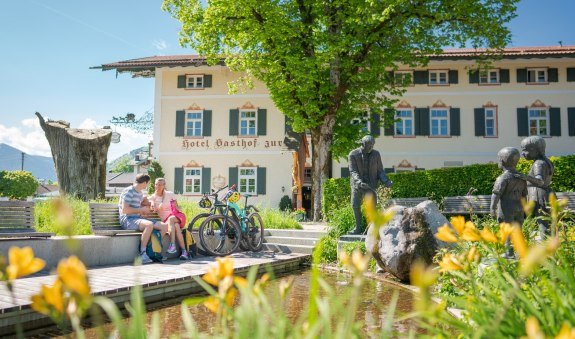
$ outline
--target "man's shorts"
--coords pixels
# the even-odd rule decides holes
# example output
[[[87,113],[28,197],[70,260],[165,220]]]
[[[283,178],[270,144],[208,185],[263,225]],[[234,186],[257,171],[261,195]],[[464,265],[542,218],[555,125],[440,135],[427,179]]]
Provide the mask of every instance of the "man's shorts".
[[[120,219],[120,223],[122,228],[128,230],[139,230],[139,225],[141,221],[146,220],[138,216],[127,216]]]

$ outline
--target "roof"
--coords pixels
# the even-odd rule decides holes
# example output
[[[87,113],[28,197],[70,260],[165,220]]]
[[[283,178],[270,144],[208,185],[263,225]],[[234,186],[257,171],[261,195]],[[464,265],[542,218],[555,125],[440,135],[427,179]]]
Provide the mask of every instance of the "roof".
[[[107,185],[114,184],[126,184],[126,187],[130,185],[134,182],[135,178],[135,177],[134,173],[130,172],[130,173],[123,172],[121,173],[107,173],[106,177],[106,181]]]
[[[94,69],[111,70],[115,69],[118,72],[137,72],[142,76],[154,76],[155,68],[163,67],[194,66],[199,66],[206,65],[207,58],[199,55],[170,55],[168,56],[154,56],[115,62],[92,67]],[[536,58],[544,58],[575,57],[575,46],[537,46],[535,47],[508,47],[503,49],[501,57],[505,59]],[[442,54],[429,56],[433,60],[461,60],[474,59],[486,52],[486,49],[480,49],[465,48],[461,49],[445,49]],[[223,59],[220,64],[224,64]]]

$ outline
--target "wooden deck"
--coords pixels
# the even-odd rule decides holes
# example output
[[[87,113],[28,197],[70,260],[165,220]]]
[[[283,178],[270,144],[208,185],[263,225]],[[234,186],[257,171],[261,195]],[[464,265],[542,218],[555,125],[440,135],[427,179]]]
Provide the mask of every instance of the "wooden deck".
[[[145,299],[149,303],[204,291],[195,281],[193,277],[205,274],[209,266],[216,261],[215,257],[204,257],[200,256],[189,261],[169,260],[160,265],[156,263],[142,266],[127,265],[89,269],[88,275],[93,294],[98,295],[104,295],[120,305],[129,300],[131,287],[137,285],[142,285]],[[37,313],[30,308],[30,298],[39,291],[42,284],[52,284],[57,276],[49,274],[38,274],[31,277],[19,279],[14,282],[15,304],[4,284],[0,284],[0,336],[14,333],[14,322],[21,322],[26,330],[51,325],[51,320]],[[301,265],[309,260],[310,255],[294,253],[285,254],[281,253],[265,252],[254,253],[250,252],[233,254],[235,275],[245,275],[251,266],[260,265],[260,272],[265,272],[265,266],[270,265],[276,274],[300,269]]]

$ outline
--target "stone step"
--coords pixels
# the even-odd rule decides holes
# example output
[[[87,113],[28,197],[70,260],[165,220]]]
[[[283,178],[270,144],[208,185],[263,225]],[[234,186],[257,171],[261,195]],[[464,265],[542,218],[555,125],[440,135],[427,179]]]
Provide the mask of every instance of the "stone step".
[[[264,250],[270,251],[278,253],[293,253],[308,254],[312,254],[314,246],[297,245],[289,245],[273,243],[264,243],[263,246]]]
[[[267,236],[265,237],[264,238],[264,242],[267,243],[272,243],[290,245],[298,245],[311,246],[315,246],[318,241],[318,239],[312,238],[305,238],[287,237],[271,236]]]
[[[267,236],[289,237],[300,238],[311,238],[318,239],[324,236],[328,232],[324,231],[314,231],[302,230],[280,229],[266,229],[264,235]]]

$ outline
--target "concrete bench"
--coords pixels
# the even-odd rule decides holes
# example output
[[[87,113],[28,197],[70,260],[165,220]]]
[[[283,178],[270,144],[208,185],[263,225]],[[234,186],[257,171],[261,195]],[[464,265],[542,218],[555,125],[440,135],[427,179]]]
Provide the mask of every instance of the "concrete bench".
[[[50,233],[36,232],[34,225],[34,202],[28,201],[0,201],[0,238],[30,237],[31,238],[49,238],[54,234]]]
[[[114,236],[120,234],[128,234],[141,233],[137,230],[126,230],[121,227],[119,219],[119,208],[117,204],[93,203],[89,203],[90,217],[90,222],[92,233],[98,235]],[[150,219],[155,219],[159,220],[158,214],[153,214],[148,217]]]
[[[489,214],[490,210],[491,195],[471,195],[467,196],[444,197],[443,202],[443,213],[449,215],[458,215],[481,214]]]
[[[391,199],[392,204],[395,205],[403,206],[408,207],[414,207],[418,205],[420,203],[424,201],[429,200],[427,197],[414,197],[412,198],[395,198]]]

